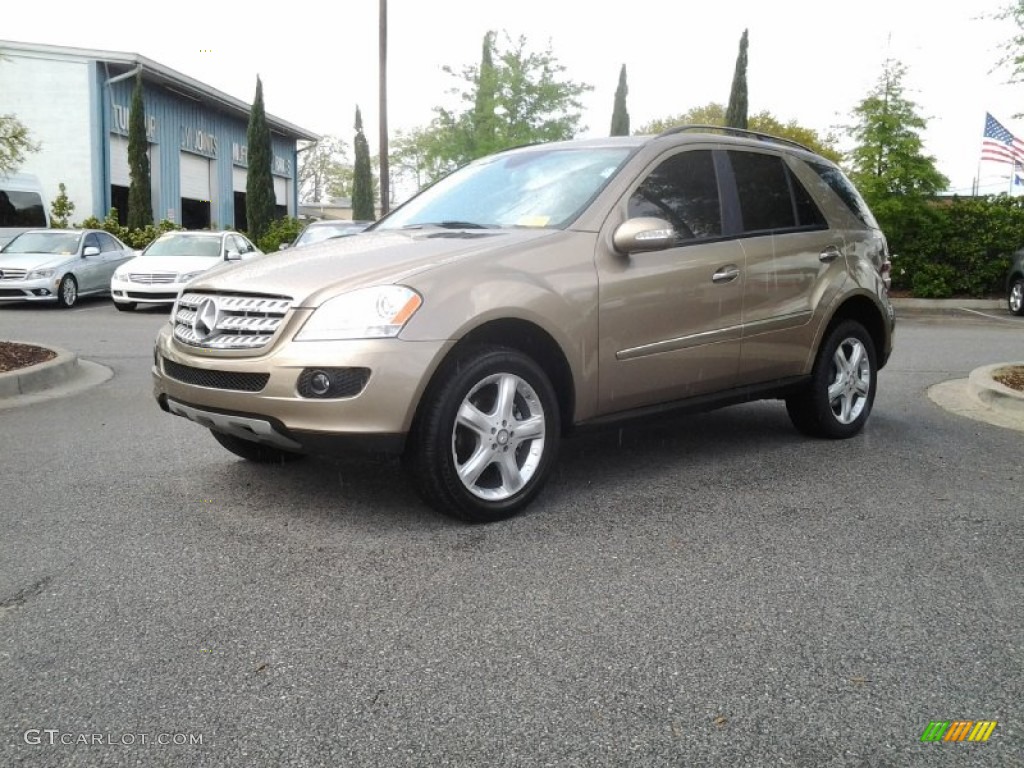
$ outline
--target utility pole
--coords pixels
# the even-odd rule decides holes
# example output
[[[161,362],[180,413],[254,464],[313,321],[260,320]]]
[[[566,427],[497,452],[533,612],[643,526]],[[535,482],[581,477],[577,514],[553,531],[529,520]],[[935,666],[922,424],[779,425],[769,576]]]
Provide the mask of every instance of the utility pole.
[[[379,23],[379,136],[380,208],[382,217],[389,212],[390,190],[389,176],[387,102],[387,0],[380,0]]]

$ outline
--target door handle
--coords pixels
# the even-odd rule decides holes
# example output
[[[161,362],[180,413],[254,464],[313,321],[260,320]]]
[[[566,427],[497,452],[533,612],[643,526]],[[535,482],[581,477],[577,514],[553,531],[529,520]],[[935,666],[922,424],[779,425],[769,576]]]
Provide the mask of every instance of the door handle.
[[[713,283],[727,283],[736,279],[739,275],[739,268],[735,265],[730,264],[719,268],[714,274],[712,278]]]
[[[833,261],[841,255],[839,248],[833,245],[829,245],[820,252],[819,256],[819,260],[825,263],[829,263]]]

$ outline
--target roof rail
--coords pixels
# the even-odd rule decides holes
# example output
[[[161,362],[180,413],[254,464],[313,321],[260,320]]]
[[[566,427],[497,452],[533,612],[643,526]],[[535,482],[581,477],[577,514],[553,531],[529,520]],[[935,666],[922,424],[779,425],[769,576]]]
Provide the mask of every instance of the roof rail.
[[[672,127],[657,135],[657,138],[685,132],[718,132],[728,135],[755,138],[762,141],[785,144],[814,153],[814,150],[796,141],[759,132],[724,126],[700,124],[689,124]]]

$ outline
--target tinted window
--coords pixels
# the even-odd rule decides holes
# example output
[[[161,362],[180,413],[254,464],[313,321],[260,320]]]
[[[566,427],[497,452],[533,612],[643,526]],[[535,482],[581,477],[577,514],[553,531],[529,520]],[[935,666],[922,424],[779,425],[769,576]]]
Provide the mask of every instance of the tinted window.
[[[83,253],[85,248],[94,247],[100,250],[100,245],[98,237],[96,233],[90,233],[86,236],[83,248]]]
[[[787,173],[795,201],[798,221],[800,227],[827,229],[827,222],[817,205],[813,200],[808,191],[796,177],[788,167]]]
[[[628,217],[652,216],[668,220],[676,230],[680,240],[708,238],[720,236],[722,231],[721,214],[717,181],[712,155],[708,149],[680,153],[662,162],[641,184],[629,199]]]
[[[746,232],[767,231],[796,227],[796,217],[785,166],[781,157],[773,155],[729,150],[728,154],[733,170],[742,215],[742,230]]]
[[[46,219],[42,199],[38,193],[24,191],[0,190],[0,227],[45,227],[49,224]]]
[[[853,185],[838,168],[819,163],[810,162],[810,166],[834,193],[838,195],[851,212],[866,225],[876,229],[878,226],[866,203]]]

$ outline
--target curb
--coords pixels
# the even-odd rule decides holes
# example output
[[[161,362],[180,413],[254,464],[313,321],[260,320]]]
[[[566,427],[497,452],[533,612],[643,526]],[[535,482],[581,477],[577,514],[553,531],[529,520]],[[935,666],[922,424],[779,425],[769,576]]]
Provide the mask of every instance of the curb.
[[[50,350],[57,353],[56,357],[48,361],[12,371],[0,373],[0,398],[36,393],[56,387],[74,378],[78,373],[79,362],[77,354],[61,348],[31,342],[13,341],[12,343],[28,345]]]
[[[1024,362],[995,364],[974,369],[968,376],[968,387],[970,394],[987,407],[1018,413],[1024,416],[1024,392],[1017,391],[994,380],[993,376],[1002,369],[1013,366],[1024,366]]]
[[[0,374],[0,411],[77,394],[110,380],[114,374],[110,368],[90,361],[79,359],[77,355],[61,348],[35,342],[20,342],[15,342],[49,349],[57,353],[57,357],[46,362]]]
[[[1006,309],[1006,302],[1002,299],[926,299],[904,298],[890,298],[890,302],[896,309],[944,309],[948,310],[963,309]]]

